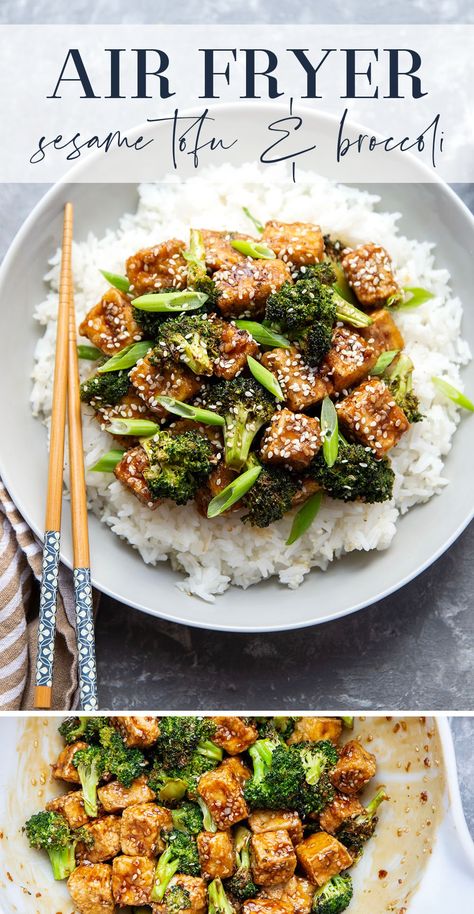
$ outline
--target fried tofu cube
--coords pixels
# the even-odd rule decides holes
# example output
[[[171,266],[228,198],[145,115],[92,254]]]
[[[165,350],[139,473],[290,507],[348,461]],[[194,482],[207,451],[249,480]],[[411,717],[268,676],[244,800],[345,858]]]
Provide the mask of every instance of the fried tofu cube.
[[[98,794],[99,800],[103,808],[107,812],[118,812],[130,806],[139,804],[149,802],[155,799],[155,795],[148,785],[145,776],[141,776],[135,779],[130,787],[125,787],[118,781],[112,781],[98,789]]]
[[[80,778],[76,768],[73,763],[73,758],[77,751],[88,748],[87,743],[82,741],[78,741],[65,747],[60,753],[56,762],[52,767],[52,776],[56,779],[60,779],[72,783],[80,784]]]
[[[147,454],[140,445],[127,451],[114,469],[115,476],[121,483],[129,488],[138,499],[138,500],[151,509],[155,509],[160,502],[152,494],[143,473],[150,466]]]
[[[242,786],[244,786],[247,780],[252,776],[249,768],[242,760],[240,756],[231,756],[223,760],[222,766],[229,768]]]
[[[362,805],[356,797],[352,796],[347,796],[337,792],[334,799],[325,807],[319,816],[319,821],[321,829],[330,834],[334,835],[343,823],[355,816],[362,814],[364,810]]]
[[[114,858],[112,865],[112,892],[114,900],[120,907],[145,905],[150,903],[150,897],[154,879],[155,867],[155,861],[145,856],[130,856],[122,855]]]
[[[320,262],[324,256],[324,239],[320,227],[314,224],[301,222],[285,223],[273,220],[265,223],[261,239],[279,258],[288,264],[292,270]]]
[[[259,897],[247,901],[242,905],[241,914],[294,914],[294,908],[292,904],[282,899],[277,900],[264,897]]]
[[[247,366],[247,356],[255,356],[260,347],[246,330],[240,329],[233,324],[225,321],[219,321],[220,329],[219,355],[214,365],[214,374],[218,377],[228,380],[233,378]]]
[[[313,480],[305,477],[301,482],[301,486],[293,496],[291,502],[291,507],[297,507],[305,503],[310,497],[318,492],[323,491],[320,485]]]
[[[293,876],[296,866],[297,860],[290,836],[286,829],[280,829],[259,833],[253,833],[250,843],[252,872],[255,883],[259,885],[273,885],[288,880]]]
[[[389,297],[400,294],[400,289],[393,275],[391,258],[382,246],[371,243],[367,243],[344,253],[341,262],[345,275],[359,302],[363,305],[369,307],[376,307],[385,302]]]
[[[310,914],[312,907],[312,902],[315,890],[314,885],[304,878],[294,875],[291,879],[284,883],[274,886],[267,887],[263,891],[264,896],[292,905],[295,914]]]
[[[119,730],[126,745],[130,748],[138,748],[143,749],[152,747],[158,739],[160,732],[157,718],[153,716],[123,716],[119,717],[112,717],[111,722],[114,727]]]
[[[82,791],[76,790],[50,800],[46,805],[46,809],[52,811],[60,813],[66,820],[72,829],[78,828],[87,824],[90,818],[85,811]]]
[[[184,889],[189,895],[189,907],[180,910],[180,914],[207,914],[208,908],[206,881],[202,878],[181,874],[177,874],[170,879],[169,887],[178,886]],[[152,914],[169,914],[166,904],[155,904],[151,905]]]
[[[115,419],[144,419],[156,421],[156,415],[149,411],[144,401],[132,387],[127,394],[116,404],[112,406],[106,405],[101,406],[97,400],[91,404],[96,411],[96,416],[103,430]],[[120,436],[114,435],[114,439],[119,439],[129,446],[132,439],[130,436]]]
[[[333,786],[342,793],[350,795],[356,795],[364,789],[376,772],[376,759],[374,755],[366,750],[358,740],[350,740],[341,750],[339,759],[330,776]]]
[[[166,415],[166,410],[158,403],[157,396],[170,396],[183,401],[188,400],[196,394],[202,385],[195,374],[185,366],[166,359],[162,359],[155,349],[144,358],[140,360],[130,372],[130,380],[139,395],[153,413],[160,417]]]
[[[107,815],[90,822],[85,828],[93,838],[93,844],[89,848],[82,842],[77,845],[76,854],[77,858],[80,862],[99,863],[109,860],[120,853],[120,842],[121,822],[120,817],[113,815]]]
[[[289,744],[308,741],[315,742],[322,740],[329,740],[336,745],[340,738],[342,731],[342,722],[340,718],[334,717],[302,717],[297,720],[293,731],[288,741]]]
[[[249,815],[249,825],[254,834],[261,834],[278,830],[283,829],[287,831],[294,846],[303,840],[303,827],[298,813],[287,810],[256,810]]]
[[[224,878],[229,877],[233,874],[235,867],[235,860],[233,842],[231,833],[228,829],[227,831],[208,832],[204,831],[198,834],[197,839],[197,844],[201,869],[203,875],[212,879],[217,877]]]
[[[390,313],[385,309],[379,309],[370,313],[372,324],[366,327],[359,328],[358,332],[374,349],[378,357],[382,352],[392,350],[400,350],[404,348],[404,339],[398,327]]]
[[[373,347],[356,332],[345,327],[335,327],[332,338],[332,345],[324,360],[324,368],[330,377],[336,392],[352,387],[366,377],[377,360],[377,355]]]
[[[184,242],[173,238],[158,244],[150,248],[140,250],[129,258],[126,263],[126,272],[132,288],[137,297],[147,293],[158,292],[165,289],[182,289],[186,287],[187,279],[187,262],[183,255],[186,246]]]
[[[318,403],[333,392],[334,388],[332,381],[328,376],[306,364],[300,352],[295,348],[284,349],[277,348],[268,351],[262,356],[261,364],[273,373],[281,385],[285,398],[285,404],[294,412],[303,411],[309,407]]]
[[[364,445],[373,448],[377,456],[381,457],[395,445],[409,428],[410,424],[404,412],[396,403],[389,389],[381,379],[371,378],[365,381],[336,405],[339,420],[343,429],[347,431]]]
[[[316,832],[297,846],[296,853],[299,864],[312,884],[321,886],[333,876],[352,865],[352,859],[346,848],[334,837],[324,832]]]
[[[249,236],[241,233],[200,229],[205,251],[205,255],[206,267],[212,272],[243,262],[246,258],[245,255],[233,248],[231,242],[234,240],[244,240],[252,242],[256,241]]]
[[[107,864],[102,863],[93,865],[80,865],[73,872],[67,882],[67,887],[71,895],[75,908],[79,914],[112,914],[115,910],[115,904],[112,893],[112,867]]]
[[[289,467],[298,471],[304,470],[309,464],[322,445],[321,429],[319,419],[308,416],[302,413],[297,413],[285,408],[275,413],[270,424],[263,437],[260,449],[260,454],[263,461],[273,465]]]
[[[212,471],[199,488],[196,494],[195,499],[198,511],[203,517],[207,517],[207,511],[210,501],[217,495],[227,487],[238,474],[233,470],[228,467],[222,462]],[[230,512],[237,510],[242,506],[239,500],[227,510]]]
[[[230,755],[236,755],[247,750],[258,739],[258,733],[256,727],[241,717],[233,717],[218,716],[211,718],[216,725],[216,730],[213,736],[213,741]]]
[[[198,792],[208,806],[217,828],[224,831],[236,823],[246,818],[248,814],[248,809],[242,791],[242,784],[228,765],[222,765],[202,775],[198,784]]]
[[[273,293],[279,290],[284,283],[292,281],[289,265],[278,259],[254,259],[247,257],[243,261],[228,267],[224,267],[216,272],[213,277],[214,281],[219,292],[218,307],[224,317],[236,317],[253,316],[257,318],[263,315],[268,297]]]
[[[139,855],[137,856],[155,857],[165,849],[165,842],[162,836],[162,830],[171,830],[173,826],[172,814],[169,810],[152,802],[148,802],[129,806],[123,811],[120,837],[122,853],[130,856]]]
[[[109,356],[116,354],[124,348],[141,339],[143,335],[133,316],[133,308],[129,298],[111,286],[96,305],[89,311],[79,327],[80,336],[88,338],[92,344]]]

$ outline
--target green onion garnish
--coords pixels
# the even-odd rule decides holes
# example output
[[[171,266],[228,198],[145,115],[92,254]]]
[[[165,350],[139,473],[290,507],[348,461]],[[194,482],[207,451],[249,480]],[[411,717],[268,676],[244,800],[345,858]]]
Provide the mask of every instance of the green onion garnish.
[[[220,426],[224,426],[225,422],[224,418],[215,412],[203,408],[199,408],[171,397],[163,396],[159,396],[155,398],[167,411],[182,417],[198,422],[209,425]]]
[[[276,257],[275,253],[265,245],[259,242],[253,242],[241,239],[231,240],[231,246],[244,255],[257,259],[275,259]]]
[[[130,287],[130,283],[127,277],[122,275],[109,272],[105,270],[99,270],[103,276],[109,283],[120,291],[127,293]]]
[[[94,472],[113,472],[115,468],[126,452],[124,449],[112,449],[106,453],[91,467],[89,469]]]
[[[97,360],[103,356],[103,353],[98,349],[96,347],[82,344],[78,344],[77,349],[78,359],[89,360]]]
[[[446,396],[452,401],[463,408],[468,410],[474,413],[474,403],[460,391],[448,382],[441,378],[437,377],[432,377],[432,380],[435,386]]]
[[[250,212],[249,207],[242,207],[244,213],[247,217],[253,224],[258,232],[261,233],[264,231],[264,227],[262,223]]]
[[[285,337],[262,324],[257,322],[246,320],[235,320],[234,323],[240,329],[245,330],[252,336],[255,341],[263,346],[285,348],[291,348],[291,342]]]
[[[283,401],[285,397],[281,387],[278,381],[271,371],[270,371],[259,362],[251,356],[247,356],[247,363],[250,370],[255,379],[274,396],[278,401]]]
[[[325,461],[328,467],[332,467],[336,460],[338,453],[339,444],[337,411],[331,399],[327,395],[323,401],[321,411],[321,429],[323,437],[323,453]]]
[[[159,430],[159,426],[153,421],[143,419],[126,419],[114,418],[106,427],[106,431],[115,435],[129,435],[137,437],[149,437],[153,435]]]
[[[126,347],[98,368],[98,372],[102,373],[130,368],[136,365],[139,360],[142,359],[153,345],[153,341],[141,341],[133,344]]]
[[[205,293],[199,292],[192,290],[179,290],[181,291],[156,293],[146,294],[133,299],[133,306],[143,311],[157,313],[168,313],[197,310],[207,301],[208,297]]]
[[[289,536],[285,545],[291,545],[304,534],[311,525],[317,514],[320,508],[322,500],[322,493],[318,492],[309,498],[298,511],[294,518]]]
[[[399,354],[400,350],[396,349],[383,352],[378,358],[375,366],[371,369],[370,374],[378,376],[382,375],[388,367],[393,361],[395,357]]]
[[[258,465],[246,471],[240,475],[227,486],[216,496],[211,501],[208,506],[207,515],[210,518],[220,515],[243,497],[256,481],[262,470],[262,466]]]
[[[420,306],[429,300],[434,298],[434,294],[423,288],[419,287],[411,287],[407,286],[402,288],[402,295],[395,295],[388,298],[386,303],[386,307],[398,310],[416,308]]]

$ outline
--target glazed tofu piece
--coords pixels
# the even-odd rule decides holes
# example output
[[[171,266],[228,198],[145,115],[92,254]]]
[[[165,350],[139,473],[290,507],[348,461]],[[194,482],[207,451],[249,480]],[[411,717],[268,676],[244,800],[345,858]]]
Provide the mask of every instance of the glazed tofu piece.
[[[291,499],[291,507],[297,507],[303,504],[313,495],[318,492],[323,491],[320,485],[313,480],[308,478],[302,480],[302,483],[300,488]]]
[[[248,900],[242,905],[241,914],[294,914],[294,908],[292,904],[282,899],[274,899],[263,897]]]
[[[131,786],[127,788],[117,781],[112,781],[98,789],[98,796],[103,809],[107,812],[119,812],[130,806],[149,802],[155,799],[155,794],[148,786],[145,776],[141,776],[134,780]]]
[[[241,717],[233,717],[218,716],[211,718],[216,725],[216,730],[213,736],[213,741],[230,755],[236,755],[247,750],[258,739],[258,733],[256,727]]]
[[[322,445],[322,439],[319,419],[308,416],[302,413],[297,413],[285,408],[274,414],[270,425],[267,429],[261,443],[260,454],[263,461],[272,465],[283,466],[299,471],[304,470],[309,464]]]
[[[298,269],[304,266],[320,262],[324,256],[324,239],[320,227],[314,224],[301,222],[285,223],[273,220],[266,223],[260,240],[275,252],[276,256],[288,264],[292,270]]]
[[[205,255],[206,267],[213,272],[242,262],[247,258],[233,247],[231,243],[234,240],[244,240],[252,242],[256,240],[247,235],[236,232],[219,231],[200,229],[205,251]]]
[[[251,829],[254,834],[262,834],[283,829],[287,831],[294,846],[303,840],[303,827],[298,813],[287,810],[256,810],[249,815],[249,824]]]
[[[328,880],[350,866],[353,861],[347,849],[334,837],[324,832],[316,832],[295,848],[298,862],[311,883],[321,886]]]
[[[223,831],[247,817],[248,811],[242,790],[242,785],[230,767],[221,764],[216,768],[202,775],[198,784],[198,792],[208,806],[217,828]]]
[[[331,395],[334,389],[332,381],[326,374],[307,365],[299,352],[296,348],[285,349],[277,348],[268,351],[262,356],[261,364],[273,373],[281,385],[285,398],[285,403],[293,412],[300,412],[320,402],[327,395]]]
[[[256,884],[265,886],[278,884],[291,878],[294,874],[297,862],[295,851],[289,833],[285,828],[259,833],[253,833],[250,843],[251,855],[251,863],[253,878]]]
[[[115,910],[115,904],[112,892],[112,866],[102,863],[93,865],[80,865],[73,872],[67,882],[67,887],[71,895],[76,911],[80,914],[112,914]]]
[[[385,309],[379,309],[370,313],[372,324],[367,327],[359,328],[358,332],[374,349],[378,357],[382,352],[392,350],[400,350],[404,348],[404,339],[391,314]]]
[[[110,287],[100,300],[88,313],[78,328],[80,336],[85,337],[96,347],[109,356],[116,354],[124,348],[142,339],[143,333],[134,318],[132,305],[129,299],[117,289]]]
[[[130,380],[138,394],[153,413],[160,417],[166,415],[166,411],[159,403],[156,398],[160,396],[170,396],[183,401],[188,400],[196,394],[202,385],[195,374],[185,366],[163,358],[153,350],[130,371]]]
[[[200,864],[203,875],[212,879],[217,877],[224,878],[229,877],[233,874],[235,867],[235,862],[233,842],[230,830],[225,831],[210,832],[204,831],[197,835],[197,842]]]
[[[291,274],[289,266],[279,259],[269,260],[247,258],[231,267],[224,267],[216,272],[213,277],[220,295],[218,301],[218,307],[224,316],[237,318],[247,316],[258,318],[263,315],[267,298],[274,292],[278,291],[285,282],[291,282]]]
[[[319,815],[319,821],[321,829],[330,834],[334,835],[343,823],[355,816],[362,814],[364,810],[363,806],[355,796],[347,796],[337,792],[332,802],[327,805]]]
[[[65,747],[60,753],[56,762],[52,767],[52,776],[56,779],[60,779],[67,782],[79,784],[80,778],[76,768],[73,763],[73,758],[77,751],[88,748],[88,744],[82,741],[78,741]]]
[[[233,324],[223,321],[219,321],[220,329],[220,336],[219,355],[214,365],[214,374],[218,377],[228,380],[233,378],[247,366],[247,356],[255,356],[259,350],[259,346],[247,331],[240,329]]]
[[[107,815],[96,820],[85,826],[86,829],[93,838],[93,844],[89,847],[82,843],[77,844],[76,855],[77,859],[82,863],[101,863],[111,859],[120,853],[120,842],[121,822],[120,817],[113,815]]]
[[[106,429],[114,419],[143,419],[156,422],[156,414],[152,413],[142,399],[132,387],[129,391],[115,406],[100,406],[98,402],[92,402],[91,404],[95,410],[95,415],[102,429]],[[133,436],[119,435],[114,434],[113,438],[120,446],[129,449],[133,444],[138,443],[138,438]]]
[[[195,877],[183,874],[177,874],[170,880],[169,887],[178,886],[186,890],[189,895],[190,902],[189,907],[180,910],[180,914],[207,914],[208,907],[207,898],[207,889],[205,880],[199,877]],[[152,914],[169,914],[166,904],[155,904],[151,905]]]
[[[242,760],[240,756],[232,756],[228,758],[225,758],[222,764],[223,767],[227,767],[234,775],[242,786],[244,786],[246,782],[251,776],[251,772],[247,765]]]
[[[137,748],[144,749],[152,747],[157,740],[160,733],[158,721],[156,717],[152,716],[123,716],[121,717],[112,717],[111,722],[114,727],[119,730],[126,745],[130,748]]]
[[[331,349],[326,356],[323,364],[332,381],[335,391],[339,392],[357,384],[368,375],[377,360],[377,355],[374,348],[356,332],[345,327],[336,327],[333,333]]]
[[[120,837],[122,853],[130,856],[139,855],[137,856],[155,857],[165,849],[165,842],[162,836],[162,831],[171,830],[173,826],[172,814],[169,810],[152,802],[148,802],[129,806],[125,809],[122,816]]]
[[[308,741],[315,742],[322,740],[329,740],[336,745],[340,738],[342,731],[342,721],[336,717],[301,717],[296,723],[293,732],[288,740],[289,744]]]
[[[187,262],[182,254],[186,247],[185,242],[173,238],[149,248],[140,250],[126,261],[126,273],[131,285],[131,290],[137,297],[149,293],[172,289],[182,289],[186,287],[187,279]]]
[[[145,905],[150,903],[150,896],[154,879],[155,861],[145,856],[130,856],[122,855],[114,858],[112,865],[112,892],[114,900],[120,907]]]
[[[222,462],[213,470],[198,490],[196,494],[195,499],[198,511],[203,517],[207,517],[207,511],[210,501],[232,482],[237,473],[229,468]],[[230,512],[237,510],[242,506],[240,500],[227,510]]]
[[[264,896],[277,900],[291,904],[293,907],[295,914],[310,914],[315,887],[307,880],[298,876],[294,876],[286,882],[276,886],[267,887],[263,891]]]
[[[144,471],[149,468],[149,461],[145,451],[140,445],[127,451],[114,469],[114,473],[116,477],[121,483],[129,488],[138,499],[141,502],[152,510],[156,508],[160,502],[152,494],[144,476]]]
[[[83,799],[82,791],[76,790],[55,798],[46,804],[46,809],[52,811],[57,812],[64,816],[69,825],[73,829],[78,828],[87,824],[90,818],[85,811]]]
[[[376,760],[374,755],[366,750],[358,740],[351,740],[341,750],[339,759],[330,776],[333,786],[342,793],[352,796],[358,794],[364,789],[376,772]]]
[[[389,389],[381,379],[371,378],[365,381],[350,394],[337,404],[338,417],[342,428],[364,445],[374,449],[377,456],[381,457],[395,445],[409,428],[410,424],[404,412],[396,403]]]
[[[400,288],[394,278],[391,259],[387,252],[382,246],[371,243],[367,243],[344,253],[341,262],[345,275],[359,302],[366,307],[376,307],[386,302],[389,297],[400,293]]]

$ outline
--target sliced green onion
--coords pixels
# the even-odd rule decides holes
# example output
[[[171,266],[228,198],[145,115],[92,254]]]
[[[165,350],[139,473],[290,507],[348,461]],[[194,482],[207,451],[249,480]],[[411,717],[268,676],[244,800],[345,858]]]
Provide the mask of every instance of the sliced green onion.
[[[441,378],[437,377],[432,377],[432,380],[435,386],[446,396],[456,404],[474,413],[474,403],[460,391],[448,382]]]
[[[109,433],[116,435],[129,435],[137,437],[149,437],[153,435],[159,430],[159,426],[153,421],[143,419],[123,419],[117,418],[112,420],[106,428]]]
[[[418,307],[434,297],[434,293],[420,287],[411,287],[407,286],[402,288],[402,296],[398,295],[391,296],[387,300],[386,306],[395,310],[409,309]]]
[[[383,374],[388,367],[393,361],[395,357],[399,354],[400,350],[396,349],[390,350],[384,352],[379,356],[375,365],[370,372],[371,375],[379,376]]]
[[[97,360],[103,356],[103,354],[97,347],[81,344],[77,346],[77,353],[79,359],[88,360]]]
[[[109,283],[120,291],[127,293],[130,287],[130,282],[127,277],[122,275],[109,272],[105,270],[99,270],[103,276]]]
[[[330,397],[326,396],[323,401],[321,411],[321,429],[323,437],[323,453],[326,464],[331,468],[335,462],[338,454],[339,443],[337,411]]]
[[[168,411],[179,416],[190,419],[197,422],[201,422],[205,424],[217,426],[224,426],[225,422],[224,418],[218,414],[210,410],[196,407],[184,402],[171,397],[163,396],[159,396],[155,399]]]
[[[320,508],[322,500],[322,493],[318,492],[309,498],[298,511],[294,518],[289,536],[285,545],[291,545],[304,534],[311,525],[317,514]]]
[[[151,293],[133,299],[133,306],[143,311],[155,313],[168,313],[197,310],[208,300],[208,294],[187,289],[174,292]]]
[[[126,452],[124,449],[112,449],[106,453],[91,467],[89,469],[94,472],[113,472],[115,468]]]
[[[253,338],[259,344],[270,347],[291,348],[291,342],[285,337],[262,324],[257,322],[245,320],[235,320],[234,323],[239,329],[246,330]]]
[[[234,249],[247,256],[257,259],[275,259],[276,255],[275,252],[265,245],[259,242],[253,242],[242,239],[231,240],[231,245]]]
[[[250,370],[255,379],[272,394],[273,394],[278,401],[283,401],[285,398],[281,387],[278,381],[272,372],[251,356],[247,356],[247,363]]]
[[[256,481],[263,468],[260,464],[247,470],[235,479],[216,496],[212,499],[208,506],[207,515],[210,518],[220,515],[243,497]]]
[[[102,373],[130,368],[136,365],[139,360],[142,359],[153,345],[153,341],[140,341],[126,347],[98,368],[98,372]]]
[[[247,217],[253,224],[258,232],[262,233],[264,230],[264,226],[257,218],[253,216],[248,207],[242,207],[244,213]]]

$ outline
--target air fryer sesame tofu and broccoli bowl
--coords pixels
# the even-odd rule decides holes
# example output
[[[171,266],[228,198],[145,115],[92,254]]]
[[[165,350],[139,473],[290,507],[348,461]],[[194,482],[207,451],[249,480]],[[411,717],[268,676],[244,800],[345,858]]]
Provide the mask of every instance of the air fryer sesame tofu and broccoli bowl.
[[[137,547],[147,563],[168,559],[189,577],[178,585],[209,600],[232,583],[245,587],[273,574],[295,588],[314,565],[324,569],[331,559],[349,551],[387,548],[395,532],[397,516],[441,490],[443,462],[458,420],[457,406],[473,407],[446,379],[458,381],[458,368],[469,356],[459,333],[461,303],[449,297],[448,273],[433,268],[430,247],[398,236],[393,215],[376,212],[369,194],[338,187],[315,177],[305,188],[289,188],[273,200],[268,183],[259,188],[242,177],[242,198],[252,203],[252,208],[226,200],[219,182],[209,185],[208,205],[199,208],[193,200],[193,184],[142,188],[138,215],[125,217],[118,233],[76,246],[76,304],[81,316],[79,331],[89,492],[91,508],[118,534]],[[50,407],[50,381],[43,389],[52,340],[50,314],[55,292],[37,313],[48,329],[36,352],[34,411],[47,417]],[[118,273],[97,269],[98,260]]]

